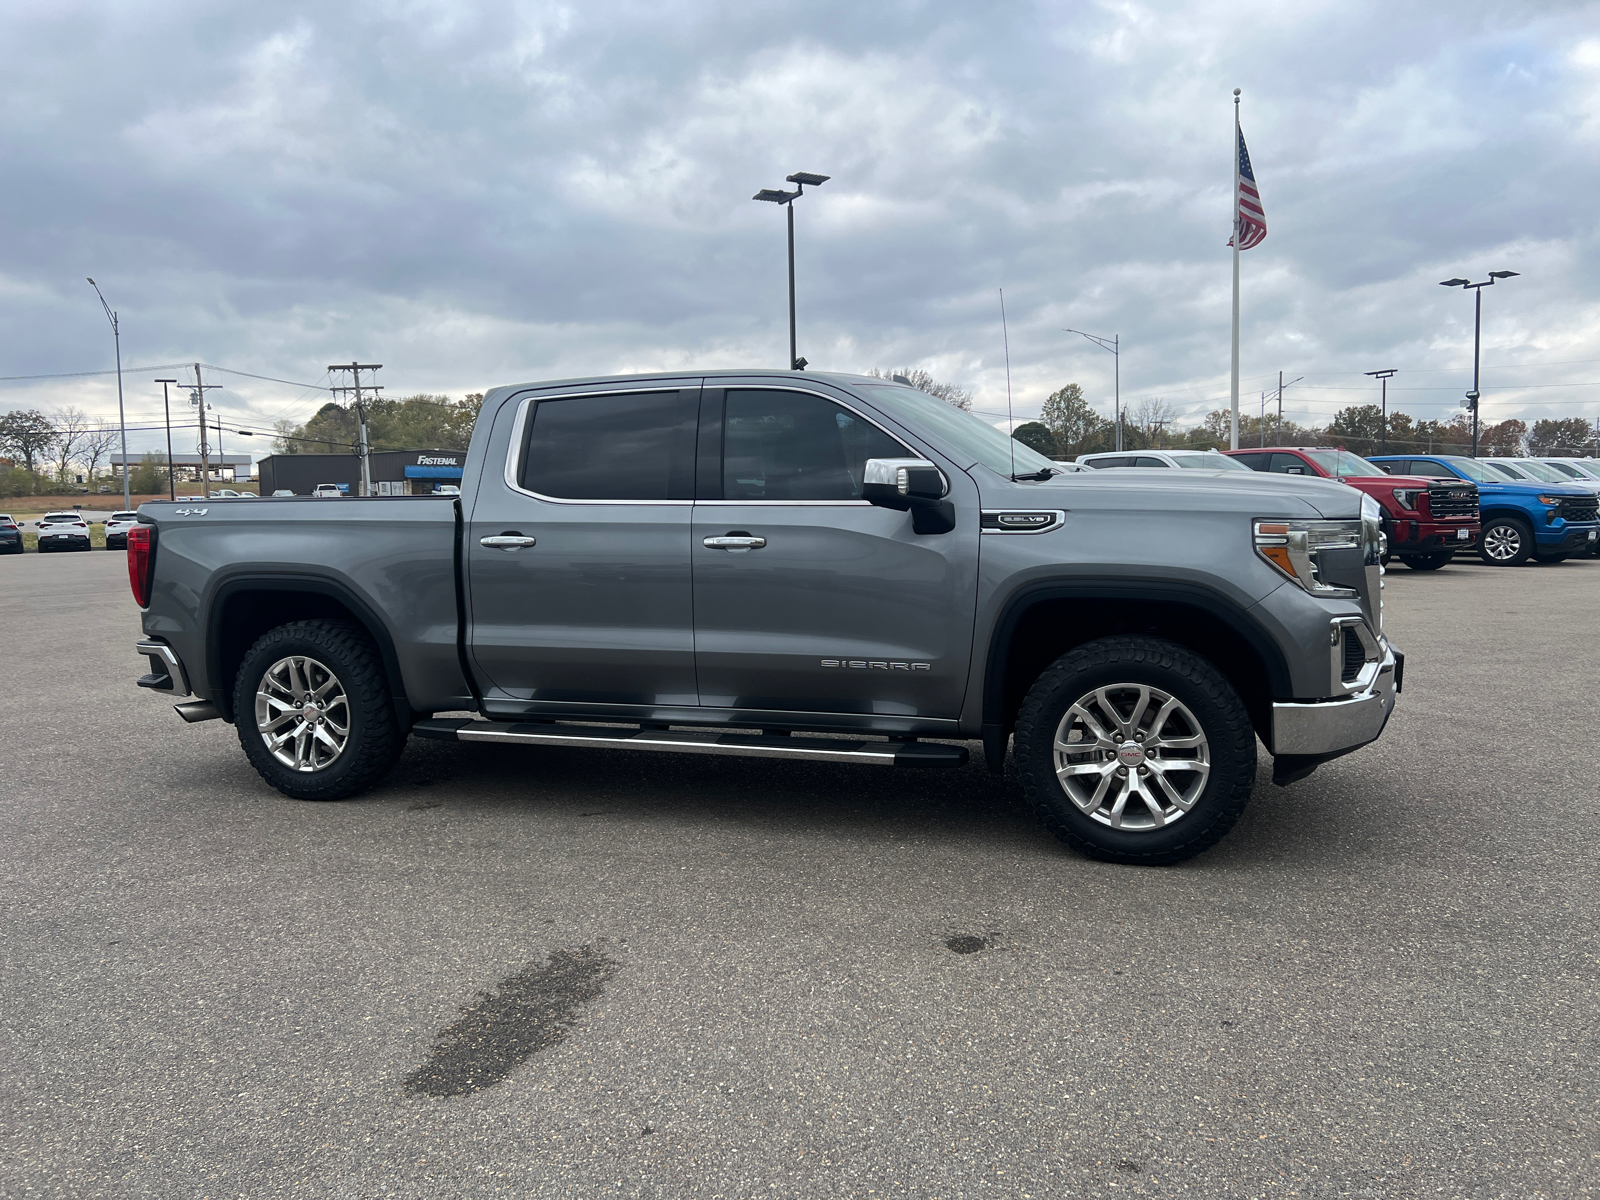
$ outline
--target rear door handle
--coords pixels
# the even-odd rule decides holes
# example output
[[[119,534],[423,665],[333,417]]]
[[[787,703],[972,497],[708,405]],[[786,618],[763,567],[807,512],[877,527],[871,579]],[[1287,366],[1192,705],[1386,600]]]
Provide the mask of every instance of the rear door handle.
[[[704,539],[703,544],[706,548],[736,551],[762,548],[767,544],[763,537],[730,535],[717,537],[708,537]]]
[[[480,539],[480,545],[489,548],[493,548],[511,552],[536,545],[536,538],[509,531],[498,535],[486,536]]]

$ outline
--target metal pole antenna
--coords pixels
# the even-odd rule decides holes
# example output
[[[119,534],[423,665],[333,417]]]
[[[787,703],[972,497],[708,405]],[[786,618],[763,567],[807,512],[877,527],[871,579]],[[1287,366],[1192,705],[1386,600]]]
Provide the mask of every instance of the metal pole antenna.
[[[1240,139],[1239,118],[1240,89],[1234,88],[1235,116],[1235,137],[1233,151],[1233,165],[1234,183],[1233,187],[1232,290],[1232,310],[1230,440],[1230,449],[1239,449],[1239,404],[1240,280],[1240,236],[1239,143]]]
[[[169,500],[175,500],[174,468],[171,436],[170,407],[168,385],[178,383],[175,379],[161,379],[155,381],[162,383],[168,462],[167,460],[169,483]]]
[[[789,306],[790,358],[790,369],[793,370],[797,361],[795,265],[794,252],[794,210],[792,202],[784,205],[787,213],[788,273]]]

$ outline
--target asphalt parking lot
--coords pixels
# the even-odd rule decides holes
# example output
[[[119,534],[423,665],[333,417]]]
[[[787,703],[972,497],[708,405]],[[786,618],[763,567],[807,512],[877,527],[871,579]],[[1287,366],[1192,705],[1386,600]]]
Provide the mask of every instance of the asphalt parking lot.
[[[1039,830],[1011,785],[975,767],[944,773],[413,741],[389,782],[360,800],[324,805],[290,802],[257,779],[227,725],[183,726],[164,699],[136,689],[138,624],[121,554],[0,559],[7,670],[3,696],[4,1068],[0,1073],[0,1193],[7,1197],[534,1197],[1587,1196],[1600,1190],[1596,697],[1600,660],[1600,560],[1501,571],[1472,564],[1388,575],[1389,632],[1408,654],[1405,695],[1383,740],[1285,790],[1262,781],[1240,826],[1217,849],[1177,869],[1116,868],[1076,858]]]

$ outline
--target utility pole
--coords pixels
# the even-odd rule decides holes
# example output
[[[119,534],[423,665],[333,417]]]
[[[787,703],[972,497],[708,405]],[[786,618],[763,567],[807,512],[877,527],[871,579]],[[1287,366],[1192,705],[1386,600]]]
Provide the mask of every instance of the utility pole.
[[[327,369],[330,373],[336,371],[349,371],[352,379],[351,385],[332,387],[331,392],[336,395],[353,391],[358,427],[357,453],[360,460],[361,474],[361,492],[363,496],[371,495],[370,450],[365,412],[362,402],[363,389],[375,394],[384,389],[374,382],[362,385],[360,371],[375,371],[382,368],[382,364],[363,364],[353,361],[349,364],[330,364]]]
[[[1286,383],[1283,378],[1283,373],[1280,369],[1278,374],[1279,378],[1277,393],[1277,436],[1281,437],[1283,422],[1283,392],[1285,387],[1302,381],[1304,377],[1299,377]]]
[[[203,385],[200,364],[197,362],[193,364],[196,382],[193,389],[198,412],[199,442],[199,450],[201,457],[201,490],[203,499],[209,499],[209,449],[207,438],[204,397],[204,390],[219,388],[221,385]]]
[[[160,379],[154,381],[163,384],[163,394],[164,412],[166,429],[167,461],[169,481],[169,500],[175,500],[174,466],[173,462],[171,436],[170,407],[168,385],[179,383],[177,379]]]

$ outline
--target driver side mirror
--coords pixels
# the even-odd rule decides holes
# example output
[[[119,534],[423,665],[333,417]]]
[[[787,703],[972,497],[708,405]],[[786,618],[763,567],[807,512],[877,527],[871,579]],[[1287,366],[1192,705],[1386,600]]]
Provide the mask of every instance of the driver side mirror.
[[[865,464],[861,497],[873,505],[900,511],[912,511],[913,529],[916,534],[943,534],[955,529],[955,507],[945,497],[949,489],[944,476],[936,465],[926,459],[896,458],[892,459],[868,459]]]

